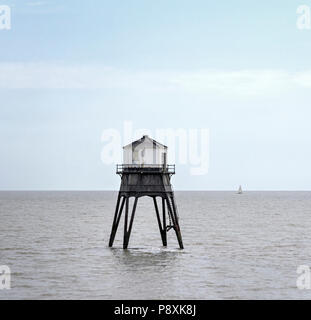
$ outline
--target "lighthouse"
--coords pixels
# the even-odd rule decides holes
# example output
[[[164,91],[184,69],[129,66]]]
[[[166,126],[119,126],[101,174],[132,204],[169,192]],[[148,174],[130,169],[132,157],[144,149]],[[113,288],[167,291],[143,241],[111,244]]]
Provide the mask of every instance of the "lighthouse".
[[[124,213],[124,223],[123,246],[124,250],[128,248],[129,241],[132,230],[134,219],[139,198],[147,196],[152,198],[163,246],[167,247],[167,232],[171,230],[175,231],[180,250],[184,248],[180,229],[178,212],[174,194],[171,183],[171,178],[175,173],[175,165],[167,165],[167,156],[168,148],[164,145],[156,141],[145,135],[140,139],[131,143],[123,148],[123,164],[116,165],[116,172],[121,178],[121,183],[118,195],[112,226],[109,244],[112,248],[121,217]],[[130,198],[134,199],[132,208],[129,208]]]

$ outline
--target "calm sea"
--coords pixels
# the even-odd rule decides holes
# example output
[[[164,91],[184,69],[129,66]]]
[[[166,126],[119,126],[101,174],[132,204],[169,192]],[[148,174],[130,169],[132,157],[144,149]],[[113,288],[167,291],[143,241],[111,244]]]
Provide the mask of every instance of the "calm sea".
[[[113,192],[0,192],[0,264],[11,267],[11,290],[0,290],[0,299],[311,299],[311,290],[298,290],[296,286],[297,275],[296,270],[299,265],[311,265],[311,192],[247,192],[240,196],[233,192],[177,192],[176,195],[185,250],[179,250],[173,229],[169,232],[168,249],[162,247],[152,200],[148,198],[141,199],[138,204],[129,250],[122,251],[122,220],[113,250],[107,247],[117,194]]]

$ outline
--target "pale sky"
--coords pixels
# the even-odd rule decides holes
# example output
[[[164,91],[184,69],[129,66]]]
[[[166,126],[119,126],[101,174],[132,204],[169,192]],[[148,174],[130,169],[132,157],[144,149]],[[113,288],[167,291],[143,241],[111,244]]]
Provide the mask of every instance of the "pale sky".
[[[113,164],[105,166],[100,159],[103,146],[101,139],[103,130],[110,128],[122,131],[124,121],[132,121],[135,129],[146,128],[153,132],[160,128],[208,128],[210,132],[209,157],[209,172],[204,176],[191,176],[188,165],[176,163],[177,174],[173,179],[175,190],[234,190],[240,185],[249,190],[311,190],[311,30],[297,30],[297,6],[304,4],[311,6],[311,0],[238,1],[181,0],[81,1],[77,0],[15,1],[0,0],[0,5],[9,5],[12,10],[11,30],[0,30],[0,190],[109,190],[118,188],[120,181]]]

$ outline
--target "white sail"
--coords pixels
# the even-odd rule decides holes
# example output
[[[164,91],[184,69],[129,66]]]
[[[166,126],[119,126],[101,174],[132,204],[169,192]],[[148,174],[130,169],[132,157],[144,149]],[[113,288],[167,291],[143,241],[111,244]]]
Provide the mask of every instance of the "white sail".
[[[240,185],[238,192],[238,194],[242,194],[243,193],[242,188]]]

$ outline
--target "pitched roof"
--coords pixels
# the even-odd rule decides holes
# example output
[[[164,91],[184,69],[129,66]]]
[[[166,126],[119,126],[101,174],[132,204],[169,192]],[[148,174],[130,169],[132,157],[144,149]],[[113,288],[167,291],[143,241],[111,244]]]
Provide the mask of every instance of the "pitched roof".
[[[125,148],[135,145],[135,146],[140,144],[144,142],[145,140],[149,141],[159,147],[166,148],[168,147],[164,145],[151,138],[147,135],[144,135],[142,138],[135,141],[123,147],[124,148]]]

